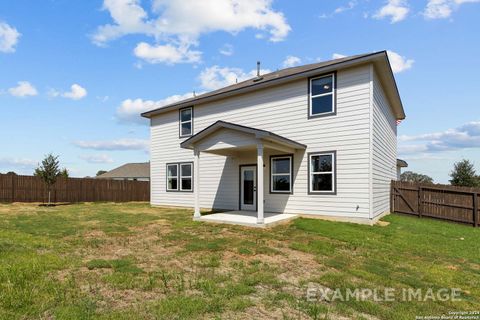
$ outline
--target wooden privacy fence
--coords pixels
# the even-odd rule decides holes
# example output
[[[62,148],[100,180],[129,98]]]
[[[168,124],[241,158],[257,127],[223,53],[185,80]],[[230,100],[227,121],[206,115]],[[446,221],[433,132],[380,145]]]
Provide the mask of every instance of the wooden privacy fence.
[[[420,217],[428,217],[457,222],[470,224],[476,227],[480,224],[479,213],[479,201],[480,189],[476,188],[460,187],[444,185],[433,185],[421,184],[397,181],[392,181],[391,186],[391,211],[394,212],[414,215]]]
[[[83,178],[67,178],[59,177],[51,190],[51,202],[93,202],[102,201],[117,202],[140,201],[150,201],[150,183],[143,181],[131,181]],[[27,176],[7,174],[0,174],[0,202],[48,202],[48,190],[41,178],[34,176]]]

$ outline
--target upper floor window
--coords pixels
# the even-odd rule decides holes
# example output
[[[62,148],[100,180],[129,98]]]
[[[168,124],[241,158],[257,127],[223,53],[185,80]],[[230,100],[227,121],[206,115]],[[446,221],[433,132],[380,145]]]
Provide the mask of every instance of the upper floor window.
[[[179,110],[179,125],[180,137],[187,137],[192,135],[193,129],[193,109],[192,107],[188,107]]]
[[[335,168],[336,154],[333,150],[332,152],[328,152],[314,153],[309,154],[309,193],[327,193],[331,194],[336,192],[335,179],[336,172]]]
[[[310,117],[322,116],[335,114],[336,110],[335,109],[335,88],[335,73],[330,74],[310,79],[309,114]]]
[[[270,193],[292,193],[292,158],[291,154],[286,156],[272,156],[270,166],[271,171],[270,184]]]

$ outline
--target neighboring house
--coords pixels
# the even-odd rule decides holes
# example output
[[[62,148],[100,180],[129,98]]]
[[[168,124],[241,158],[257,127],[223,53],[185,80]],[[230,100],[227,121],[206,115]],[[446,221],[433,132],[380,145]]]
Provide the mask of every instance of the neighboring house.
[[[128,163],[114,169],[98,176],[95,178],[104,179],[123,180],[146,181],[150,181],[150,162],[144,163]]]
[[[186,206],[195,208],[194,218],[200,218],[200,207],[230,210],[251,210],[257,212],[257,223],[264,223],[264,212],[292,213],[336,218],[342,220],[370,223],[389,211],[390,181],[397,178],[397,134],[396,121],[406,117],[386,52],[382,51],[280,70],[141,114],[151,120],[151,205]]]
[[[402,171],[401,173],[402,168],[404,168],[408,167],[408,163],[405,161],[401,159],[397,159],[397,180],[400,180],[401,175]]]

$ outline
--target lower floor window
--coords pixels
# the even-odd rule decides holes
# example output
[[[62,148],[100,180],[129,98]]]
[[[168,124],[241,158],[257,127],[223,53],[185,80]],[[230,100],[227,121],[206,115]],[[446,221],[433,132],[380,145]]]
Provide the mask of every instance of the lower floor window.
[[[270,189],[271,193],[292,193],[292,158],[291,154],[286,156],[272,156],[270,166],[271,170]]]
[[[309,192],[322,194],[323,193],[333,193],[336,191],[335,180],[335,161],[336,153],[333,151],[329,152],[309,153]]]
[[[167,182],[167,191],[192,191],[193,181],[193,163],[168,163],[167,166],[166,178]]]
[[[192,165],[191,163],[187,163],[185,164],[180,164],[180,176],[181,180],[180,189],[182,191],[192,191]]]

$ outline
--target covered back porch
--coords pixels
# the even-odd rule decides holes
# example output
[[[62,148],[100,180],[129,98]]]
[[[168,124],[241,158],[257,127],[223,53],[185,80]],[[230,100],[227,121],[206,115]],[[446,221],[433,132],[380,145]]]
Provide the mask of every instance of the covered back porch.
[[[193,150],[194,156],[194,219],[203,221],[238,224],[252,226],[263,226],[270,225],[293,219],[296,215],[281,213],[265,212],[264,203],[265,191],[265,151],[286,154],[294,154],[299,150],[305,150],[306,146],[271,132],[222,121],[218,121],[181,143],[181,147]],[[238,195],[239,199],[238,210],[226,213],[218,213],[201,216],[200,211],[200,192],[203,182],[199,179],[202,168],[201,153],[209,153],[224,156],[238,157],[246,154],[255,156],[256,162],[239,165],[239,184]]]

